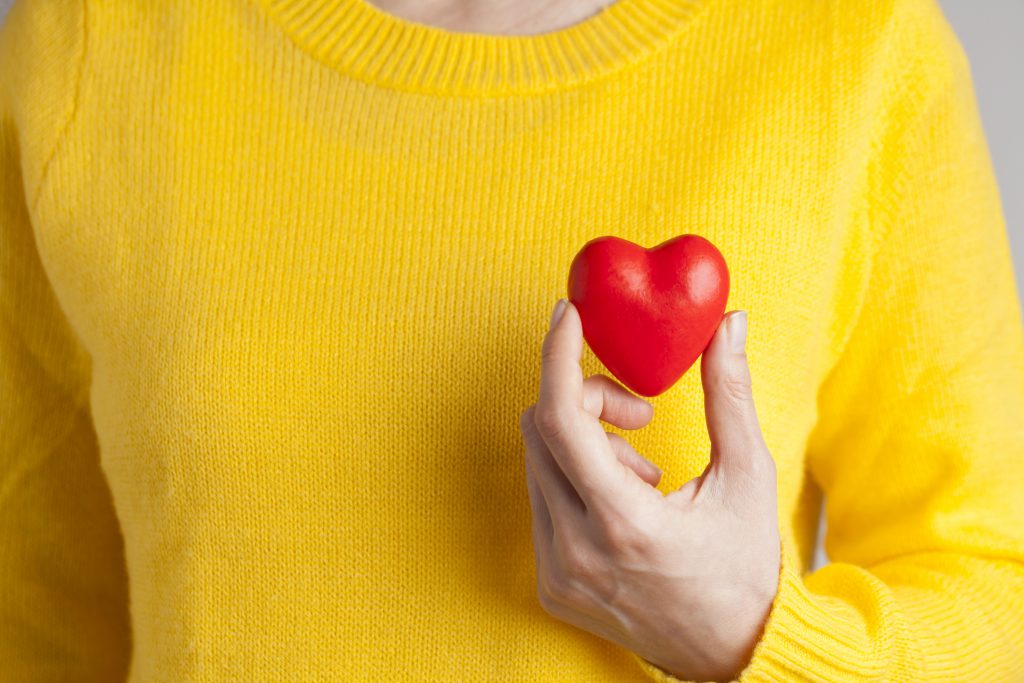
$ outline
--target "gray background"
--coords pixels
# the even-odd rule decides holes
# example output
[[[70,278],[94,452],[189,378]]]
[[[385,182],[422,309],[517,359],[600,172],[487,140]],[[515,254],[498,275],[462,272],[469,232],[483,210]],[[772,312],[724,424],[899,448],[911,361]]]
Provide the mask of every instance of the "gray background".
[[[1019,129],[1019,122],[1024,121],[1024,71],[1018,66],[1024,63],[1024,42],[1020,33],[1024,27],[1024,0],[939,0],[943,11],[961,40],[970,61],[977,96],[993,162],[999,184],[1005,217],[1015,264],[1018,291],[1024,291],[1024,196],[1024,138]],[[822,516],[813,568],[829,562],[820,542],[824,536],[825,524]],[[0,0],[0,19],[5,13],[13,0]],[[49,0],[25,0],[45,2]]]

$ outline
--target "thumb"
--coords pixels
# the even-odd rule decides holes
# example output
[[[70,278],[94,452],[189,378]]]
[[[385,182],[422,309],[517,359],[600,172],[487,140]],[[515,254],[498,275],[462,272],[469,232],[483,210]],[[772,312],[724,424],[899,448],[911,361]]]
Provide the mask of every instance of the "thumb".
[[[728,479],[732,476],[746,474],[755,478],[765,460],[771,461],[771,456],[764,442],[753,401],[751,378],[745,350],[747,319],[746,311],[732,311],[724,315],[711,341],[701,356],[701,378],[704,395],[706,421],[712,448],[709,468]]]

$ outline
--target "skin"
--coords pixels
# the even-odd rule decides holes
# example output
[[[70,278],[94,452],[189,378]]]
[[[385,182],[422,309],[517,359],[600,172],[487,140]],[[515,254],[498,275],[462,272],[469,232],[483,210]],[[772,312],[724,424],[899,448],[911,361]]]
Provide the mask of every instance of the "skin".
[[[548,32],[567,27],[585,19],[611,4],[615,0],[369,0],[372,4],[388,13],[414,22],[461,32],[481,33],[500,35],[528,35]]]
[[[525,471],[531,508],[538,600],[549,615],[633,651],[681,679],[727,681],[736,678],[749,661],[776,595],[780,562],[775,463],[763,439],[754,406],[745,349],[745,312],[726,313],[702,356],[700,365],[707,426],[711,443],[710,461],[703,473],[666,495],[656,488],[662,472],[632,448],[626,439],[605,430],[601,420],[627,430],[642,428],[653,418],[653,406],[603,374],[584,378],[579,363],[583,341],[581,320],[575,307],[568,301],[542,342],[539,398],[520,415],[520,427],[525,446]]]

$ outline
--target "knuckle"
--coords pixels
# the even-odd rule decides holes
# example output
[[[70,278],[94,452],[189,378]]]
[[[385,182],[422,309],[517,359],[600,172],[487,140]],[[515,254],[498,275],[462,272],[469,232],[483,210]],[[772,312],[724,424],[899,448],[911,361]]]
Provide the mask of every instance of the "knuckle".
[[[559,562],[562,573],[567,579],[579,582],[587,582],[595,575],[593,560],[588,552],[578,544],[569,544],[559,552]],[[568,586],[562,586],[564,595],[564,590]]]
[[[549,609],[555,609],[559,606],[568,590],[568,583],[563,577],[556,573],[552,572],[547,572],[538,579],[538,597],[543,605],[547,605]]]
[[[631,533],[628,522],[618,517],[614,517],[610,518],[606,516],[596,526],[597,532],[606,547],[610,549],[615,550],[629,544],[631,540]]]
[[[744,373],[733,375],[727,375],[722,378],[721,383],[724,394],[734,401],[740,403],[746,403],[752,400],[752,385],[750,377]]]
[[[547,365],[559,361],[559,351],[557,347],[554,343],[554,339],[549,335],[543,341],[541,349],[541,357],[542,365]]]
[[[615,553],[630,556],[636,556],[643,555],[648,549],[654,534],[647,523],[641,518],[630,518],[619,515],[605,519],[599,526],[601,535],[607,546]]]
[[[568,419],[566,413],[562,410],[547,406],[539,406],[533,415],[533,420],[537,430],[544,438],[556,438],[565,432],[568,426]]]

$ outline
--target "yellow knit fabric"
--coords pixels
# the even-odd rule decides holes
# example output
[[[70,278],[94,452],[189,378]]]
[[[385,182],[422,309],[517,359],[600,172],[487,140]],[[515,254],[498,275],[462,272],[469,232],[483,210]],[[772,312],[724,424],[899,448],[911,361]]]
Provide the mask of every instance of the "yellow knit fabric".
[[[1024,680],[1024,340],[1001,205],[963,51],[934,0],[620,0],[574,25],[545,34],[509,36],[456,33],[398,18],[362,0],[218,0],[214,1],[18,0],[0,32],[0,664],[4,681],[674,681],[632,652],[548,616],[538,603],[518,413],[537,397],[541,339],[575,253],[589,238],[610,233],[649,246],[690,231],[717,244],[731,268],[729,308],[749,311],[748,359],[764,438],[777,463],[783,569],[770,617],[742,681]],[[654,422],[636,433],[617,430],[664,470],[663,493],[703,472],[710,449],[697,366],[655,402]],[[823,493],[831,565],[809,572]],[[606,372],[586,348],[583,373]]]

